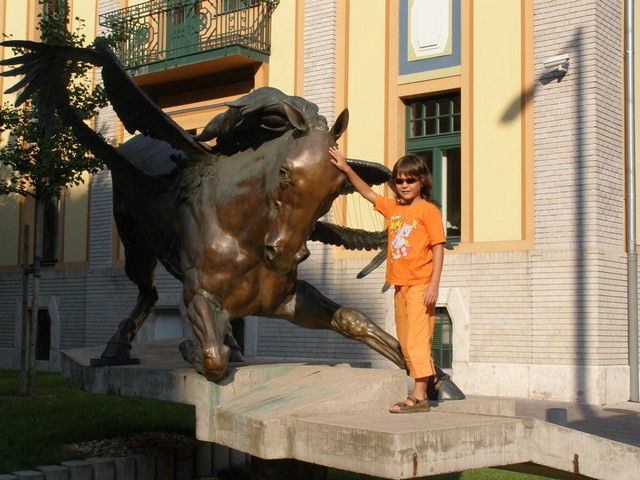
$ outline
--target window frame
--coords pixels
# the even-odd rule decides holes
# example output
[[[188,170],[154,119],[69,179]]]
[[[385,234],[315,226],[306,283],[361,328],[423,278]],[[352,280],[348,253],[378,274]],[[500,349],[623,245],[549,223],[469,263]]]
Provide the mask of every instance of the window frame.
[[[50,198],[46,198],[42,199],[43,204],[42,215],[43,213],[42,250],[42,255],[41,262],[43,266],[48,266],[55,265],[59,260],[59,233],[61,229],[60,221],[61,217],[60,210],[61,204],[59,194],[52,194]]]
[[[443,150],[459,148],[461,156],[461,130],[442,133],[427,134],[412,136],[412,128],[415,121],[425,122],[429,118],[441,119],[447,116],[451,118],[450,123],[452,130],[455,124],[454,118],[459,117],[458,125],[462,126],[460,91],[448,92],[405,100],[405,146],[406,152],[419,154],[428,151],[433,152],[432,164],[433,192],[433,199],[444,205],[442,196],[443,190],[443,169],[442,154]],[[449,99],[450,103],[454,101],[458,97],[458,112],[454,112],[452,106],[448,115],[439,115],[439,109],[440,100]],[[425,104],[429,100],[435,100],[437,107],[436,115],[427,117]],[[412,108],[417,102],[422,104],[423,116],[413,118]],[[461,234],[459,235],[448,235],[447,238],[450,243],[457,244],[461,242]],[[462,193],[460,185],[460,207],[462,210]],[[461,223],[460,232],[465,227]],[[439,130],[439,121],[435,122]],[[422,130],[424,134],[424,124]]]
[[[52,330],[53,323],[48,308],[39,308],[37,314],[36,349],[36,361],[50,361],[51,359],[50,350],[51,352]]]

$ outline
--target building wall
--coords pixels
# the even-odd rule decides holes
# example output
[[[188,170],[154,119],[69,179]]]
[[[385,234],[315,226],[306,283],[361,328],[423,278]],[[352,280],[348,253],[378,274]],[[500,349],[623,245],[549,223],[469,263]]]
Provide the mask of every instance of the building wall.
[[[622,60],[622,5],[612,2],[559,0],[459,2],[460,27],[446,55],[422,63],[405,61],[408,12],[414,3],[402,0],[281,0],[273,16],[272,58],[241,85],[187,90],[155,99],[185,128],[199,129],[223,107],[219,104],[248,92],[250,88],[268,84],[316,103],[331,125],[343,107],[350,108],[350,126],[339,143],[348,156],[392,165],[405,149],[405,103],[415,97],[460,90],[463,105],[462,156],[463,238],[446,257],[438,305],[447,307],[454,326],[453,378],[465,393],[609,403],[628,399],[624,230],[624,190]],[[111,178],[106,169],[93,177],[89,185],[65,196],[64,259],[75,262],[46,274],[42,282],[48,304],[60,317],[58,349],[104,343],[135,303],[137,291],[124,275],[122,250],[112,221]],[[311,257],[300,266],[300,276],[333,300],[365,311],[377,324],[394,333],[392,293],[383,294],[384,267],[362,280],[354,278],[376,252],[352,252],[313,243]],[[246,350],[255,356],[271,359],[309,359],[362,362],[391,368],[390,363],[365,346],[328,331],[305,330],[278,319],[252,318],[245,319]],[[0,273],[0,364],[15,364],[20,276],[17,272],[20,213],[12,204],[0,209],[1,218],[16,226],[0,233],[4,249],[0,259],[13,273]],[[338,201],[328,218],[342,224],[377,230],[385,226],[365,202],[352,195]],[[181,285],[159,267],[157,279],[161,307],[179,307]],[[565,52],[571,57],[570,75],[547,81],[541,60]],[[117,144],[127,138],[111,110],[102,110],[95,124]],[[97,13],[108,12],[140,1],[99,0]],[[92,1],[79,7],[91,11]]]
[[[523,81],[521,64],[524,60],[521,19],[523,15],[521,2],[506,0],[492,0],[473,3],[472,36],[472,47],[473,64],[471,68],[472,96],[471,110],[473,130],[473,145],[466,147],[471,149],[473,168],[472,196],[473,208],[473,242],[521,240],[523,200],[521,191],[522,185],[522,135],[521,114],[505,119],[514,101],[520,99]],[[500,28],[496,28],[499,20]]]
[[[626,314],[624,254],[624,210],[622,94],[622,23],[622,5],[604,5],[599,2],[536,2],[536,65],[540,65],[543,58],[567,52],[571,58],[571,73],[559,82],[539,84],[535,94],[536,124],[536,243],[539,253],[534,274],[539,274],[534,296],[536,334],[534,338],[540,352],[535,361],[571,365],[626,365]],[[593,389],[583,374],[576,374],[582,391]],[[554,333],[549,327],[549,322],[557,326]],[[603,376],[610,369],[603,367]]]
[[[2,208],[0,214],[0,220],[5,227],[0,230],[0,243],[3,247],[0,252],[0,268],[18,265],[18,254],[20,247],[20,197],[16,195],[0,196],[0,204]],[[0,26],[5,34],[14,38],[28,38],[28,8],[27,4],[20,5],[16,2],[3,0],[0,4]],[[16,79],[3,77],[0,81],[0,93],[4,91],[16,83]],[[1,98],[3,104],[7,102],[13,104],[17,94],[2,94]],[[14,56],[11,50],[2,47],[0,58],[10,58]],[[8,140],[8,132],[3,132],[1,140],[2,144]],[[0,171],[0,178],[4,178],[8,173],[4,167]]]

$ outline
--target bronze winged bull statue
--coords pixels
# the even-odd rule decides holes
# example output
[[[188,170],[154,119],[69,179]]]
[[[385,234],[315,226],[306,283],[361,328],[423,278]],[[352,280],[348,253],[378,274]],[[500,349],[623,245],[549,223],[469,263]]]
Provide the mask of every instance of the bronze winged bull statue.
[[[314,239],[351,248],[381,248],[386,244],[386,232],[371,233],[343,228],[319,221],[339,194],[353,191],[344,174],[330,164],[328,152],[348,126],[348,111],[341,112],[331,129],[312,103],[265,86],[229,104],[227,112],[214,118],[199,136],[190,135],[158,108],[130,78],[104,40],[98,38],[93,47],[80,49],[22,41],[4,41],[5,47],[22,47],[27,53],[0,63],[18,66],[2,75],[26,75],[8,93],[24,88],[15,104],[24,103],[34,92],[38,92],[39,111],[50,119],[56,113],[110,170],[112,175],[114,219],[125,249],[127,277],[139,287],[138,301],[128,317],[122,321],[96,364],[120,364],[130,362],[131,342],[158,299],[153,273],[158,261],[182,283],[184,303],[197,341],[184,341],[180,347],[183,357],[211,381],[224,377],[232,349],[237,346],[231,335],[230,320],[249,315],[277,317],[306,328],[329,329],[366,344],[402,368],[406,366],[397,340],[374,324],[363,312],[333,302],[308,283],[297,278],[297,265],[308,257],[307,240]],[[100,67],[105,89],[113,108],[128,131],[142,133],[114,149],[80,119],[72,107],[67,89],[62,81],[66,62],[84,61]],[[377,185],[389,179],[389,169],[369,162],[350,161],[365,180]],[[216,138],[214,147],[202,142]]]

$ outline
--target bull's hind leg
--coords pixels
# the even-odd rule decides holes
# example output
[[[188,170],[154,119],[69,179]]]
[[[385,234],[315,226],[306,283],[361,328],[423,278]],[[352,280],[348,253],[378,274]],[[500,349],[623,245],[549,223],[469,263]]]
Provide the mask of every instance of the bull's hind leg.
[[[106,347],[100,359],[91,359],[92,365],[112,365],[138,363],[139,361],[131,358],[130,352],[132,347],[131,342],[147,317],[152,311],[158,299],[158,294],[155,286],[154,275],[157,260],[148,247],[141,245],[125,244],[126,263],[125,270],[129,279],[137,285],[139,292],[136,304],[128,317],[121,321],[116,332],[108,342]]]
[[[342,306],[328,299],[309,283],[299,280],[296,284],[296,291],[294,295],[274,312],[273,316],[286,319],[297,325],[305,328],[322,329],[330,329],[348,338],[360,341],[390,360],[402,369],[407,369],[398,341],[376,325],[360,310]]]

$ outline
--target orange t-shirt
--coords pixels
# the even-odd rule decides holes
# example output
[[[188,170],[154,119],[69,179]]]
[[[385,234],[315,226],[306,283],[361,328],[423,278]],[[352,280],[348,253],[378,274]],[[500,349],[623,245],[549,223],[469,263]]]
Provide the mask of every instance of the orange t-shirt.
[[[393,285],[418,285],[430,282],[433,269],[433,246],[446,242],[441,213],[437,207],[423,199],[412,205],[403,205],[392,199],[377,195],[375,202],[374,209],[386,217],[389,223],[388,236],[386,282]]]

